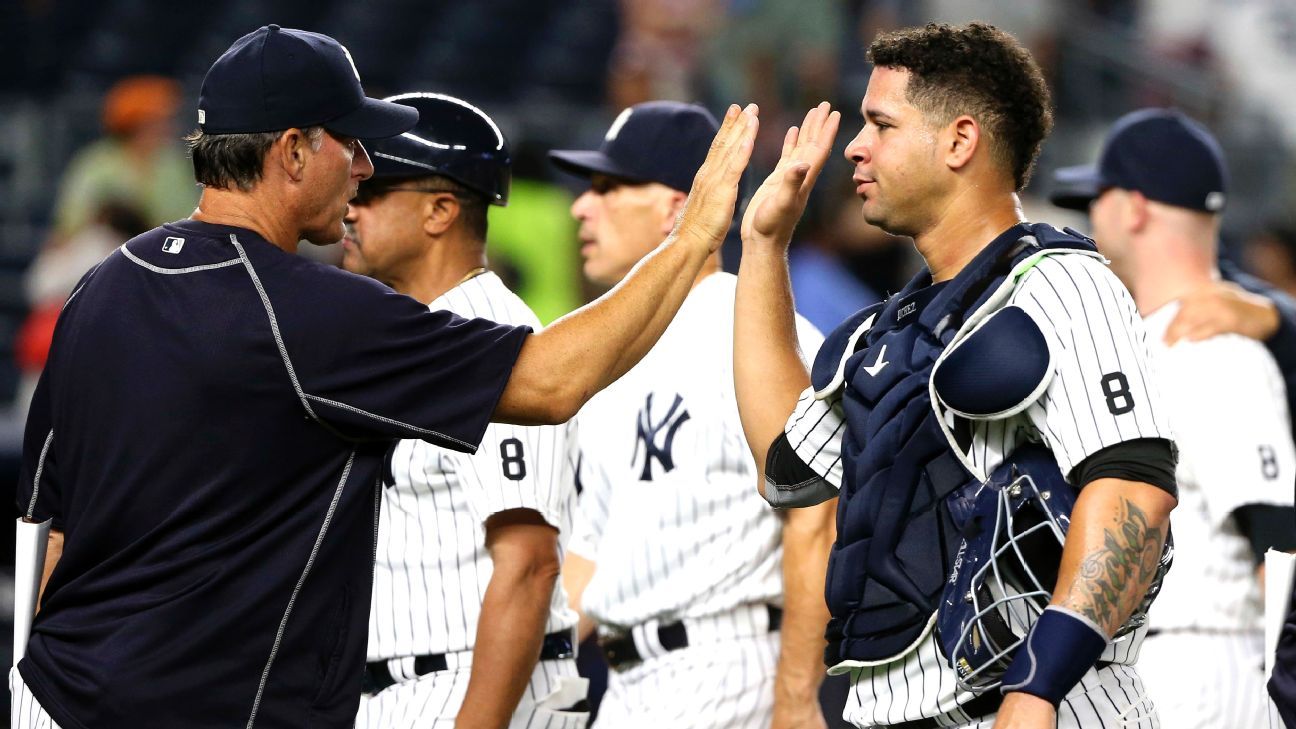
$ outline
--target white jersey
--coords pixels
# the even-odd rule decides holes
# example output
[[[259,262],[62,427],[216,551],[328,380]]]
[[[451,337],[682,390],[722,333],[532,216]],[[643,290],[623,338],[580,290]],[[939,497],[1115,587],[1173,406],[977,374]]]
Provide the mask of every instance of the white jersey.
[[[1177,471],[1179,502],[1171,517],[1176,563],[1190,568],[1171,570],[1150,613],[1150,627],[1163,630],[1191,629],[1261,633],[1263,608],[1250,542],[1239,530],[1233,511],[1248,504],[1293,506],[1292,484],[1296,479],[1296,451],[1293,447],[1284,382],[1275,361],[1261,343],[1235,335],[1225,335],[1198,342],[1182,342],[1166,348],[1162,337],[1179,308],[1177,301],[1162,307],[1145,319],[1161,387],[1175,432],[1180,455]]]
[[[1170,571],[1149,616],[1151,628],[1161,632],[1145,643],[1141,658],[1146,683],[1166,725],[1186,729],[1226,726],[1265,727],[1268,703],[1263,666],[1263,612],[1259,582],[1249,540],[1240,531],[1232,512],[1245,505],[1293,505],[1292,483],[1296,478],[1296,453],[1292,443],[1284,382],[1273,358],[1260,343],[1233,334],[1166,347],[1162,337],[1180,307],[1173,301],[1145,318],[1160,383],[1181,450],[1177,471],[1179,502],[1171,517],[1177,568]]]
[[[656,346],[626,375],[591,400],[579,415],[582,494],[570,549],[596,563],[596,569],[582,596],[582,609],[599,623],[629,628],[653,619],[671,620],[709,616],[753,603],[782,604],[781,521],[756,491],[757,472],[740,423],[733,383],[732,350],[736,276],[717,272],[703,279],[692,291]],[[822,338],[811,325],[798,317],[798,331],[805,354],[811,358]]]
[[[960,456],[971,472],[983,479],[1020,445],[1038,441],[1050,449],[1064,475],[1090,455],[1124,441],[1146,438],[1172,439],[1172,433],[1154,383],[1142,324],[1131,295],[1096,256],[1060,252],[1040,259],[1014,286],[1006,284],[1003,298],[990,307],[1017,306],[1030,316],[1044,334],[1053,360],[1054,375],[1044,391],[1022,413],[1000,420],[970,422],[971,446]],[[929,632],[904,656],[879,666],[844,660],[829,672],[851,672],[853,687],[846,718],[859,726],[887,725],[947,714],[952,723],[973,719],[955,708],[973,697],[956,691],[955,674],[938,649],[934,633]],[[840,394],[818,401],[811,388],[804,392],[785,430],[800,459],[837,487],[842,482],[841,441],[845,426]],[[1134,662],[1143,630],[1111,644],[1099,660],[1121,664]],[[971,317],[955,341],[977,323]],[[1132,705],[1137,696],[1131,695],[1124,706]]]
[[[516,508],[533,509],[560,532],[560,545],[567,540],[575,494],[570,432],[575,425],[525,427],[491,423],[475,455],[451,452],[419,440],[402,440],[391,455],[391,475],[395,484],[383,486],[368,643],[368,660],[464,651],[473,648],[482,603],[492,572],[492,561],[485,547],[485,522],[491,515]],[[465,317],[481,317],[508,324],[541,327],[532,311],[492,273],[481,274],[455,287],[433,302],[429,308],[448,310]],[[569,628],[577,621],[559,581],[555,586],[546,633]]]

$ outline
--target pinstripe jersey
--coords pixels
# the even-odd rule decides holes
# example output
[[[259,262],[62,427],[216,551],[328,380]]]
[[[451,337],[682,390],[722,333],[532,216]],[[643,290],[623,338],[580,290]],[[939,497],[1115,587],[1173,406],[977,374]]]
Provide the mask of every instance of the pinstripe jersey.
[[[533,509],[560,532],[560,553],[569,531],[575,496],[571,436],[575,425],[525,427],[493,423],[488,427],[476,455],[452,452],[419,440],[401,440],[390,457],[391,484],[382,489],[367,660],[470,650],[474,644],[481,606],[492,572],[492,561],[485,547],[485,521],[493,514],[516,508]],[[431,303],[430,308],[502,322],[517,322],[540,328],[534,313],[492,273],[481,274],[461,284]],[[555,585],[546,633],[568,628],[577,622],[560,583]]]
[[[1001,420],[963,421],[970,433],[970,446],[954,449],[970,472],[983,479],[1023,442],[1040,442],[1049,447],[1065,475],[1090,454],[1124,441],[1145,438],[1173,438],[1154,382],[1142,322],[1127,290],[1096,256],[1063,253],[1045,256],[1026,271],[1009,293],[990,308],[1017,306],[1027,313],[1046,336],[1054,370],[1047,387],[1021,413]],[[946,714],[955,721],[976,718],[961,716],[956,707],[973,697],[968,693],[956,693],[955,674],[942,655],[930,630],[909,652],[894,660],[873,665],[847,660],[830,669],[830,673],[852,672],[856,705],[851,719],[860,726],[885,725]],[[821,401],[810,388],[803,392],[785,430],[800,459],[835,486],[842,483],[841,442],[846,425],[841,409],[841,390]],[[1117,663],[1133,663],[1144,631],[1137,631],[1110,645],[1100,660]],[[989,312],[985,310],[970,318],[953,342],[957,342]],[[947,424],[954,421],[953,413],[946,413]]]
[[[1250,504],[1292,505],[1296,463],[1287,410],[1285,386],[1275,361],[1262,344],[1236,335],[1222,335],[1198,342],[1181,342],[1167,349],[1162,336],[1180,307],[1175,301],[1150,314],[1145,321],[1152,346],[1155,365],[1180,448],[1178,469],[1179,503],[1172,515],[1176,561],[1193,567],[1170,572],[1150,613],[1152,628],[1261,632],[1262,607],[1251,547],[1232,515],[1235,509]]]
[[[600,623],[630,628],[652,619],[694,618],[713,615],[752,603],[782,604],[781,522],[755,490],[756,470],[741,427],[733,386],[732,341],[736,276],[717,272],[705,278],[692,291],[657,345],[628,374],[592,399],[581,412],[581,497],[571,550],[596,562],[596,570],[582,597],[582,609]],[[798,318],[798,332],[804,352],[811,357],[823,338],[805,320]]]

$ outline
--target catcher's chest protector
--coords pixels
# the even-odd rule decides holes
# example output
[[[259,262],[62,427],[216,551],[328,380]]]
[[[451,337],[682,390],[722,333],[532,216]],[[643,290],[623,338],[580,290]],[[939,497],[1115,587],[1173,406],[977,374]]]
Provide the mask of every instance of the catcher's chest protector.
[[[830,556],[825,595],[832,615],[825,658],[829,666],[844,660],[880,662],[902,654],[923,638],[936,610],[961,537],[944,502],[949,495],[976,481],[958,459],[938,421],[928,391],[933,365],[968,317],[1000,287],[1017,264],[1046,248],[1094,249],[1086,239],[1061,233],[1049,226],[1019,224],[995,239],[953,280],[932,287],[928,273],[924,273],[865,318],[857,315],[831,334],[817,356],[812,377],[817,392],[823,396],[840,388],[847,426],[842,445],[844,479],[838,503],[837,540]]]

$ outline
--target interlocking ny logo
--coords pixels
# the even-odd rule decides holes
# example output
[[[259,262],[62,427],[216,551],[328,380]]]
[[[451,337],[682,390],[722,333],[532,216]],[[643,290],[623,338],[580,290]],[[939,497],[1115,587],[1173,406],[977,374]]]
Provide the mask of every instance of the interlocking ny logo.
[[[653,393],[648,393],[645,406],[638,417],[636,446],[632,458],[632,465],[638,460],[641,444],[644,451],[644,461],[640,477],[641,481],[653,481],[652,464],[655,458],[659,462],[666,473],[674,469],[672,451],[674,438],[680,426],[690,418],[688,411],[682,407],[682,398],[678,393],[665,416],[654,424],[652,417]],[[659,447],[659,437],[664,429],[664,436]]]

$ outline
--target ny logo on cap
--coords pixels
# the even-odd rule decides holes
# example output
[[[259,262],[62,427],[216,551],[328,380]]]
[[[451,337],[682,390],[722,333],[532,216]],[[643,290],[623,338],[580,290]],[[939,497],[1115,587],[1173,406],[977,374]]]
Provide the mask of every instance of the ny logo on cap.
[[[619,132],[633,112],[633,108],[626,108],[617,117],[609,129],[604,140],[610,142],[616,139]]]
[[[358,82],[361,80],[358,70],[348,49],[339,43],[339,46],[350,64],[354,74]]]

